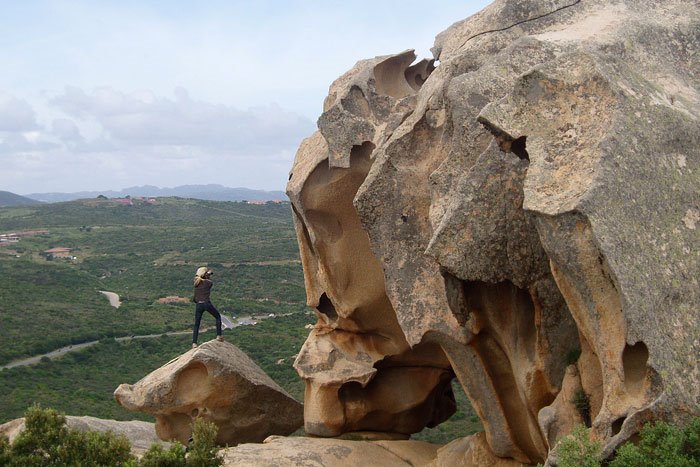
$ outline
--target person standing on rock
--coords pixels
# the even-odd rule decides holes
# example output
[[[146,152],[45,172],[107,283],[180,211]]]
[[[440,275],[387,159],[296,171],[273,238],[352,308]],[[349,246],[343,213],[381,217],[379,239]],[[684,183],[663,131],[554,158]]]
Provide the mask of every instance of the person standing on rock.
[[[209,312],[216,320],[217,341],[223,341],[222,330],[222,320],[219,311],[215,308],[210,299],[210,294],[213,283],[211,279],[213,272],[204,266],[197,269],[194,281],[194,295],[193,300],[196,304],[195,313],[195,320],[193,330],[192,348],[196,348],[201,320],[202,316],[205,311]]]

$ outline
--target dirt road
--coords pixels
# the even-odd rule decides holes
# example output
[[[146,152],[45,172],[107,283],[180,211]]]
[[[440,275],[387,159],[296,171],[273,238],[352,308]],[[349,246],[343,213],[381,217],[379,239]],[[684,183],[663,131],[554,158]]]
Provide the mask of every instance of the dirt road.
[[[42,358],[56,359],[68,353],[80,350],[97,344],[100,341],[96,340],[88,342],[62,347],[47,353],[13,361],[1,366],[0,370],[23,366],[33,365],[39,363]],[[192,330],[188,330],[168,332],[156,334],[140,335],[128,336],[115,338],[116,341],[120,342],[138,339],[144,339],[157,338],[164,335],[169,336],[191,334]],[[252,322],[276,317],[291,315],[293,313],[287,313],[271,316],[267,315],[247,316],[240,317],[233,321],[233,328],[245,325],[252,324]],[[201,328],[200,332],[206,332],[215,328],[213,327]]]
[[[113,292],[105,291],[98,291],[107,297],[109,301],[111,306],[115,308],[119,308],[121,304],[120,298],[119,295]]]

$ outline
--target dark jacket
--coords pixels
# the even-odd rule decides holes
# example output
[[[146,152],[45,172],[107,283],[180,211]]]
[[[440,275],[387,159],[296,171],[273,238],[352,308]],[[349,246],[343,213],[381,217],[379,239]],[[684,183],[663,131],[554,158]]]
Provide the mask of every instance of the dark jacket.
[[[194,301],[199,303],[204,302],[210,301],[210,292],[213,284],[211,280],[207,279],[203,279],[198,285],[194,287]]]

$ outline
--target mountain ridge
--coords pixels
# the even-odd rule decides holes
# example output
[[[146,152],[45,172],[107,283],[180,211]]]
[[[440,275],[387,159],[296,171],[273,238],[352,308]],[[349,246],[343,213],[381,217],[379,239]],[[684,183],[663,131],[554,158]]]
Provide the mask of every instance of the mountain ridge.
[[[8,207],[21,206],[34,205],[41,204],[41,201],[28,197],[20,195],[7,191],[0,191],[0,207]]]
[[[160,187],[149,185],[127,187],[120,190],[90,191],[84,191],[68,193],[59,192],[37,193],[31,193],[23,196],[32,200],[51,203],[76,200],[86,198],[93,198],[101,195],[109,197],[139,196],[158,197],[169,197],[173,196],[215,201],[232,201],[255,200],[265,201],[280,200],[286,200],[286,194],[279,190],[270,191],[253,189],[242,187],[228,187],[218,184],[208,184],[204,185],[183,185],[172,187]]]

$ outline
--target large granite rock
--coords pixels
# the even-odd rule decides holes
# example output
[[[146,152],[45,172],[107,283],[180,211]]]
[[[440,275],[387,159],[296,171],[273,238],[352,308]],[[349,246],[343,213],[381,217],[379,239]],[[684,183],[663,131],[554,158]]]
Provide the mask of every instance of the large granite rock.
[[[433,461],[440,446],[420,441],[356,441],[337,439],[294,437],[287,438],[274,436],[268,439],[262,444],[243,444],[222,451],[225,466],[238,466],[261,467],[277,466],[281,467],[360,466],[370,467],[377,466],[412,466],[419,467],[428,465]]]
[[[145,377],[133,385],[121,384],[114,393],[116,401],[129,410],[147,413],[156,416],[155,430],[160,438],[167,441],[176,440],[186,444],[191,436],[193,420],[200,417],[213,422],[219,427],[217,443],[233,445],[248,442],[260,442],[270,435],[286,435],[292,433],[302,425],[302,406],[280,387],[245,354],[232,344],[225,342],[209,341],[174,359]]]
[[[124,436],[130,441],[132,452],[137,455],[141,455],[146,451],[154,444],[160,444],[167,448],[169,444],[162,441],[158,438],[155,431],[154,424],[142,421],[121,421],[101,419],[88,416],[66,416],[66,426],[72,430],[106,432],[110,431],[115,434]],[[25,428],[24,418],[19,418],[0,425],[0,436],[5,436],[12,442]]]
[[[351,146],[353,142],[336,141],[337,151],[342,147],[348,150],[347,160],[337,162],[342,166],[329,166],[328,158],[333,157],[325,138],[318,132],[302,143],[288,187],[288,193],[293,202],[309,306],[316,308],[319,320],[296,359],[295,367],[306,382],[304,417],[306,433],[320,436],[334,436],[348,432],[368,430],[407,437],[426,426],[434,426],[454,413],[455,403],[450,384],[453,374],[444,353],[438,345],[428,343],[409,346],[385,291],[381,264],[372,256],[368,237],[352,204],[353,197],[365,178],[372,163],[370,156],[374,143]],[[372,86],[357,87],[373,75],[366,67],[379,67],[403,57],[401,63],[413,61],[413,53],[361,62],[345,77],[334,84],[339,93],[349,86],[347,94],[338,94],[335,102],[323,116],[321,127],[332,133],[335,127],[326,119],[351,118],[350,125],[371,108],[364,96],[377,96]],[[371,118],[372,124],[381,127],[388,125],[382,119],[396,103],[394,98],[385,95],[376,104],[384,109]]]
[[[577,422],[588,422],[606,457],[650,419],[680,420],[700,412],[700,329],[696,324],[700,299],[700,37],[700,4],[687,0],[498,0],[479,13],[450,27],[437,37],[432,60],[415,63],[412,51],[361,61],[332,84],[316,133],[300,145],[288,185],[304,268],[308,302],[320,316],[295,364],[306,384],[305,411],[307,432],[325,437],[359,429],[408,433],[441,421],[450,411],[448,381],[455,374],[485,426],[484,438],[451,446],[466,452],[484,452],[523,463],[541,463]]]

